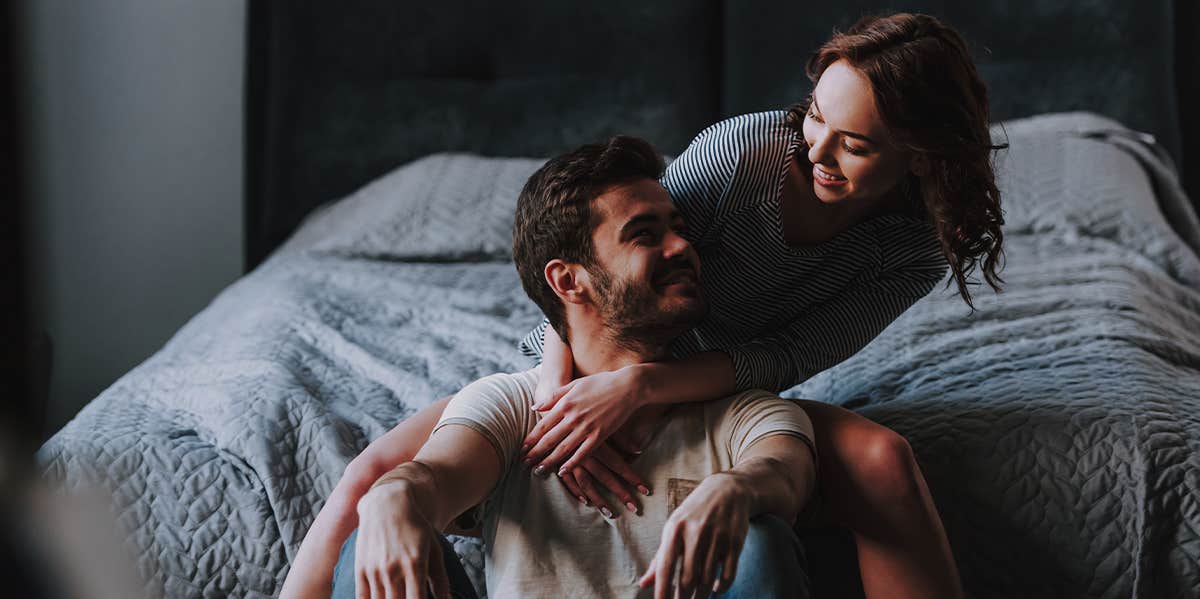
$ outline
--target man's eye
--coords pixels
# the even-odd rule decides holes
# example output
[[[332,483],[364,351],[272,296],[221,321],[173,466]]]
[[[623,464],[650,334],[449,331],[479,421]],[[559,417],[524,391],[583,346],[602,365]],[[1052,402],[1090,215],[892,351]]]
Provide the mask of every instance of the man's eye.
[[[814,112],[810,110],[807,115],[810,119],[811,118],[817,122],[822,122],[820,117]]]

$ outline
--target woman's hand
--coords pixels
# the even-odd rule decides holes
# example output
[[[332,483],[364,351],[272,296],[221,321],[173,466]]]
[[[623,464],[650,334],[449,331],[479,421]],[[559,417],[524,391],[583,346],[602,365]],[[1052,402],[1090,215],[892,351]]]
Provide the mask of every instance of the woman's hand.
[[[641,514],[641,505],[636,493],[649,496],[651,492],[648,486],[638,474],[629,466],[625,458],[605,442],[592,455],[584,459],[581,466],[560,476],[560,480],[571,494],[584,504],[596,507],[606,517],[613,518],[620,508],[612,505],[600,492],[596,482],[608,489],[629,511]]]
[[[522,449],[525,454],[524,462],[529,465],[537,464],[534,471],[541,472],[556,471],[564,475],[578,467],[586,457],[615,433],[643,403],[645,391],[637,364],[614,371],[599,373],[574,380],[559,389],[551,398],[549,403],[536,403],[533,408],[542,413],[539,421],[525,439]]]
[[[706,477],[671,514],[663,529],[659,548],[647,571],[638,582],[639,587],[655,586],[654,599],[666,598],[674,584],[677,565],[679,572],[677,597],[708,597],[710,593],[727,590],[735,579],[738,560],[749,529],[750,492],[736,474],[719,473]],[[714,584],[720,566],[720,580]]]
[[[435,598],[447,599],[451,597],[449,583],[445,568],[439,533],[418,511],[402,489],[380,487],[366,494],[358,504],[359,526],[355,549],[355,599],[425,599],[431,586]]]

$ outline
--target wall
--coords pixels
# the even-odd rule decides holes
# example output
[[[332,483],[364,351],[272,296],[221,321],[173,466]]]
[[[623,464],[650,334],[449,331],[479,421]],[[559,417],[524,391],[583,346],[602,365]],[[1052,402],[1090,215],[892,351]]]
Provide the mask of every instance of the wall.
[[[221,289],[239,276],[242,268],[242,155],[245,0],[194,1],[134,0],[21,0],[16,23],[21,30],[22,104],[26,118],[24,147],[28,189],[26,232],[30,296],[34,322],[51,335],[53,352],[46,430],[53,433],[93,397],[156,350]]]

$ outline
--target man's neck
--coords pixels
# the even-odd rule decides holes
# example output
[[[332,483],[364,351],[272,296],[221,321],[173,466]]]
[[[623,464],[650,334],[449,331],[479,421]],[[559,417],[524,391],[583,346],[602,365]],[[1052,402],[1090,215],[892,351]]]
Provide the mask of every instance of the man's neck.
[[[574,320],[569,332],[570,349],[574,360],[576,377],[586,376],[601,372],[618,370],[626,366],[661,360],[668,356],[668,345],[650,345],[627,339],[615,339],[612,331],[600,324],[600,319],[587,319],[579,318]]]

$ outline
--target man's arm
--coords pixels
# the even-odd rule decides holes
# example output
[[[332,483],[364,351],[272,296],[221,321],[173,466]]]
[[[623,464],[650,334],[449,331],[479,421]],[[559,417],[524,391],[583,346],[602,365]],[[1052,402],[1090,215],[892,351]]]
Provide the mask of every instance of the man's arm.
[[[403,596],[407,587],[409,596],[424,594],[427,583],[432,583],[436,592],[447,587],[439,540],[440,531],[456,516],[481,501],[500,479],[503,461],[489,441],[480,433],[466,425],[448,424],[436,430],[412,461],[401,464],[382,477],[358,503],[359,529],[354,567],[358,596],[378,598]]]
[[[775,433],[759,439],[741,452],[732,468],[706,477],[672,514],[664,527],[658,552],[639,584],[642,588],[654,583],[656,599],[668,596],[678,563],[680,595],[687,597],[696,589],[722,591],[729,588],[735,578],[738,559],[749,528],[749,519],[769,512],[793,523],[811,495],[816,478],[815,455],[807,441],[793,434]],[[717,587],[713,587],[718,565],[722,573]]]

